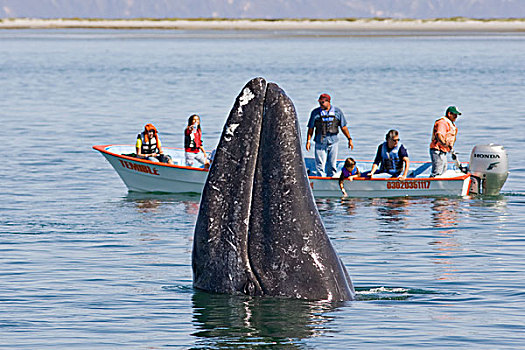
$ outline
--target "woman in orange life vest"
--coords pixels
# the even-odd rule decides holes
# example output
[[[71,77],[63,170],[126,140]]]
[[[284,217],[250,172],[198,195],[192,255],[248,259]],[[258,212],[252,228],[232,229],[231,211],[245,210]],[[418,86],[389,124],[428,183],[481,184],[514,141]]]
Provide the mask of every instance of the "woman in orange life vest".
[[[187,166],[195,166],[194,163],[196,161],[204,166],[205,169],[208,169],[210,165],[205,151],[202,145],[202,132],[200,122],[200,116],[194,114],[189,117],[187,126],[184,133],[185,137],[184,141],[185,153],[185,160]]]
[[[137,135],[136,148],[136,154],[138,158],[142,158],[147,159],[153,158],[161,162],[166,163],[173,164],[171,157],[168,155],[164,155],[162,151],[161,144],[156,128],[151,124],[146,124],[143,132]]]

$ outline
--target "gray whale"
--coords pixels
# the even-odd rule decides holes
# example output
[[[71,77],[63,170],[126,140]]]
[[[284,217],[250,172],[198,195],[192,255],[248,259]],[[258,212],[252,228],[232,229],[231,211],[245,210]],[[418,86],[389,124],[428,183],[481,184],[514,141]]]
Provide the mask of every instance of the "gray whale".
[[[313,300],[345,301],[354,299],[355,293],[350,277],[330,242],[317,209],[307,176],[301,150],[299,128],[295,107],[283,90],[273,83],[268,83],[262,78],[254,78],[246,84],[237,98],[226,122],[203,191],[195,230],[192,256],[193,282],[195,288],[218,293],[284,297]]]

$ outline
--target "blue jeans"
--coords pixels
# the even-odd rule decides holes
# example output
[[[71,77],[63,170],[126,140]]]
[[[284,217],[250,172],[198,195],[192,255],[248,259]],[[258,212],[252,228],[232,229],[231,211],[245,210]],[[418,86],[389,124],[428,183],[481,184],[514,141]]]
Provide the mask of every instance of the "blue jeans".
[[[432,164],[432,168],[430,177],[434,177],[443,174],[447,169],[447,153],[436,149],[430,149],[430,155]]]
[[[337,170],[336,167],[337,154],[338,152],[337,142],[330,144],[325,140],[319,143],[317,141],[315,144],[315,154],[316,172],[315,176],[324,176],[333,177]]]

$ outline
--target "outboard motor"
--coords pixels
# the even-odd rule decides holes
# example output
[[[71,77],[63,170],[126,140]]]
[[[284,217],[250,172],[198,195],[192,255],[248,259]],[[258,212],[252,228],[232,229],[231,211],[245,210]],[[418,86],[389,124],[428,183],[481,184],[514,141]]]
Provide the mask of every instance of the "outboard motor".
[[[485,145],[476,145],[472,150],[470,160],[469,169],[472,175],[471,181],[470,193],[474,194],[493,195],[498,195],[508,176],[508,159],[506,151],[503,146],[492,144]]]

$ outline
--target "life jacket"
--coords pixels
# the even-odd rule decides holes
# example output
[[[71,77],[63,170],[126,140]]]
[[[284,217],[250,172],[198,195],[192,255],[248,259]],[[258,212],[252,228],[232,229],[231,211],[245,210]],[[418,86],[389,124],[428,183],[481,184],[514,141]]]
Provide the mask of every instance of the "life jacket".
[[[202,138],[202,131],[199,127],[194,131],[190,131],[188,127],[185,132],[185,139],[184,143],[185,151],[187,152],[198,153],[200,148],[202,145],[201,136]]]
[[[350,176],[356,175],[358,174],[358,170],[357,166],[354,166],[353,170],[350,173],[347,168],[343,166],[342,170],[343,176],[344,178],[348,178]]]
[[[451,120],[444,116],[440,119],[436,120],[434,124],[430,146],[431,149],[437,149],[444,152],[450,152],[451,148],[445,146],[439,142],[437,138],[437,133],[438,125],[443,119],[447,123],[448,127],[448,132],[444,135],[446,140],[451,137],[456,137],[457,133],[457,128]]]
[[[160,153],[160,148],[157,142],[158,140],[156,132],[154,137],[150,140],[147,136],[147,134],[145,131],[140,134],[137,137],[141,139],[141,153],[145,155],[150,154],[156,153]]]
[[[316,135],[321,134],[322,137],[324,137],[328,134],[336,134],[339,132],[340,120],[336,117],[335,113],[335,109],[332,105],[328,112],[322,109],[321,109],[320,114],[316,119],[314,123],[315,128],[316,132]]]
[[[401,171],[403,165],[401,160],[399,156],[399,152],[401,145],[399,142],[394,148],[388,151],[387,140],[382,145],[381,155],[382,159],[382,163],[381,170],[385,172],[393,174]]]

